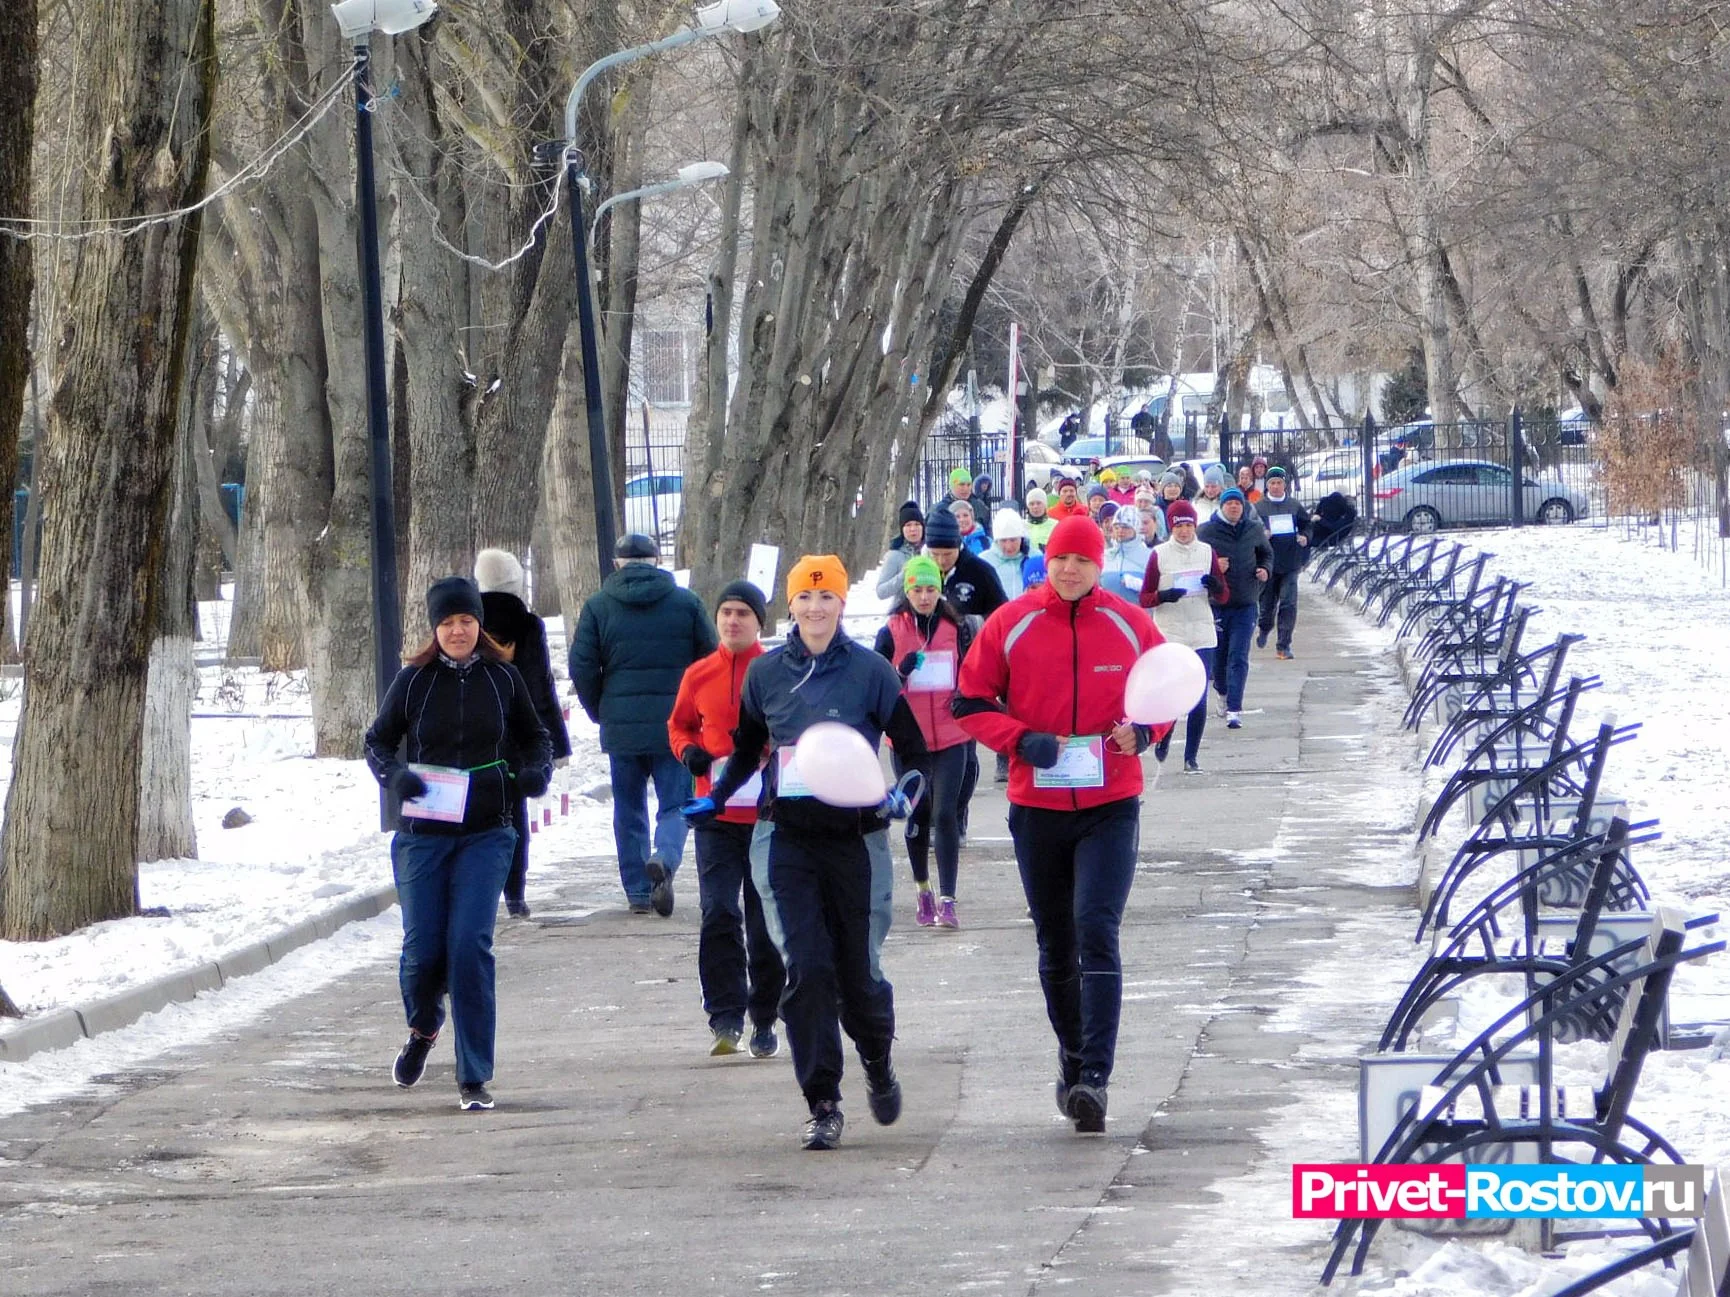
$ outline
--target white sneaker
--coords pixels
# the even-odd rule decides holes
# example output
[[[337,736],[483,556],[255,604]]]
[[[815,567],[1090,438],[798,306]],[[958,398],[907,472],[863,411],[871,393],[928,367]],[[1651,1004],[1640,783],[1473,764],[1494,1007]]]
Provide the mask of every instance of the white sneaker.
[[[1229,714],[1227,710],[1226,701],[1224,695],[1216,692],[1214,696],[1214,713],[1216,717],[1225,717]]]
[[[1241,729],[1241,713],[1236,711],[1227,711],[1225,714],[1228,729]]]

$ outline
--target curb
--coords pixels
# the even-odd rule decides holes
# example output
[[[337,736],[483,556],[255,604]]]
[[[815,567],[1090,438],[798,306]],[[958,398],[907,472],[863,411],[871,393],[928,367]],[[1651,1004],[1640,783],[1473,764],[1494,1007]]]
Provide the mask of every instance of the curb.
[[[81,1040],[130,1025],[170,1004],[192,1001],[202,992],[215,992],[228,982],[262,970],[298,948],[334,934],[345,925],[374,917],[396,904],[396,889],[388,886],[361,895],[269,937],[229,952],[215,960],[171,973],[85,1005],[58,1008],[0,1030],[0,1062],[19,1062],[37,1053],[69,1047]]]

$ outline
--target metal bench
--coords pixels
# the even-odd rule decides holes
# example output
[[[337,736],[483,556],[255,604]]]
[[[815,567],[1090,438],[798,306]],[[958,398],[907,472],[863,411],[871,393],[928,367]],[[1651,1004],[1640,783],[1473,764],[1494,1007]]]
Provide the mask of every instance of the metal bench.
[[[1615,1280],[1659,1261],[1669,1268],[1672,1256],[1687,1253],[1678,1274],[1675,1297],[1730,1297],[1730,1196],[1727,1192],[1725,1169],[1721,1168],[1711,1178],[1701,1219],[1692,1229],[1680,1231],[1554,1291],[1549,1297],[1584,1297]]]

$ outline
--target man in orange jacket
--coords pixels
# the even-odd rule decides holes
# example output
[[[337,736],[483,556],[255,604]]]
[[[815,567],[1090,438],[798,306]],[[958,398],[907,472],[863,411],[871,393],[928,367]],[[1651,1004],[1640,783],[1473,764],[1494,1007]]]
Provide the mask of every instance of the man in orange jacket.
[[[1076,516],[1087,517],[1089,512],[1086,504],[1080,499],[1078,481],[1073,475],[1065,473],[1053,477],[1052,481],[1058,493],[1058,502],[1049,508],[1049,515],[1059,522],[1067,518]]]
[[[760,775],[740,789],[714,819],[694,829],[701,917],[698,958],[703,1001],[713,1035],[712,1057],[738,1053],[748,1011],[752,1024],[748,1048],[754,1058],[774,1057],[780,1047],[775,1026],[785,979],[785,968],[765,925],[762,904],[752,880],[749,853],[757,818]],[[735,581],[722,590],[715,611],[720,647],[685,671],[667,724],[670,745],[696,780],[695,796],[709,795],[712,766],[732,753],[744,680],[749,663],[765,652],[758,640],[767,617],[764,596],[748,581]]]

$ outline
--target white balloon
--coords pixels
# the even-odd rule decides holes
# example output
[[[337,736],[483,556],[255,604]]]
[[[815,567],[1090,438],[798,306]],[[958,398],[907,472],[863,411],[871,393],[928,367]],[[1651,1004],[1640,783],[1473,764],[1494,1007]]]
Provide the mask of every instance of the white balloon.
[[[818,800],[837,807],[860,808],[878,805],[886,795],[887,785],[876,753],[866,739],[850,726],[836,722],[820,722],[809,727],[800,735],[792,761],[793,768]]]
[[[1126,717],[1134,723],[1152,725],[1175,721],[1187,715],[1202,697],[1207,686],[1207,672],[1197,653],[1187,646],[1166,641],[1147,651],[1134,664],[1125,685],[1124,708]]]

